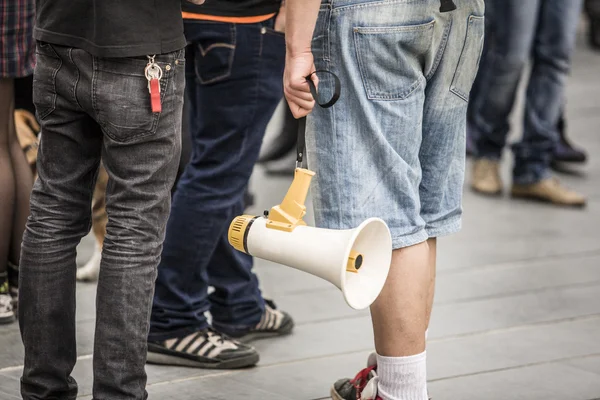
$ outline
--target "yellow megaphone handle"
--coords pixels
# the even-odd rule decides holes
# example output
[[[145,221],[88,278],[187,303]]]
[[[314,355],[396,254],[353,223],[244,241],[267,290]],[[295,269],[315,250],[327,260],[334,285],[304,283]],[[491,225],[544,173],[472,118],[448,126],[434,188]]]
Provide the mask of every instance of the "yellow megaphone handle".
[[[294,230],[298,225],[307,225],[302,219],[306,213],[306,208],[305,203],[312,177],[316,174],[312,171],[298,167],[295,171],[294,179],[285,197],[281,204],[273,207],[269,213],[269,218],[266,225],[269,228],[290,232]]]
[[[301,168],[303,162],[305,150],[306,116],[299,120],[298,132],[296,168],[293,181],[284,199],[280,205],[274,207],[270,210],[269,217],[266,225],[268,228],[291,232],[297,226],[306,224],[302,219],[306,212],[305,202],[314,172],[307,169]],[[325,70],[320,70],[312,73],[306,77],[311,93],[317,105],[323,108],[328,108],[333,106],[339,98],[341,93],[341,83],[338,77],[334,74]],[[334,92],[332,98],[326,102],[321,102],[319,99],[317,89],[311,77],[317,73],[326,73],[331,75],[334,80]]]

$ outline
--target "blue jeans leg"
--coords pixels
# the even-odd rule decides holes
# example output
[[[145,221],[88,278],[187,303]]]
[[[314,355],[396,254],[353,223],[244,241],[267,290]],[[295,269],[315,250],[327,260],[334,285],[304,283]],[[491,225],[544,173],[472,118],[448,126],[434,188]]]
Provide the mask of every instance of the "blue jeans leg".
[[[554,149],[559,139],[557,124],[563,104],[565,80],[569,70],[571,53],[573,48],[580,16],[582,1],[576,0],[567,2],[559,0],[545,0],[541,5],[533,56],[533,66],[527,90],[523,139],[514,145],[515,165],[513,173],[515,182],[522,184],[534,183],[547,177]]]
[[[471,95],[470,126],[475,132],[478,157],[500,160],[509,130],[509,116],[513,108],[520,79],[531,54],[541,0],[531,0],[524,2],[520,0],[486,0],[486,17],[491,25],[485,43],[484,53],[475,85],[475,90]]]
[[[256,277],[252,272],[252,258],[235,253],[226,240],[227,229],[232,219],[243,212],[243,196],[259,152],[264,132],[269,120],[282,96],[282,78],[285,52],[284,37],[270,28],[272,21],[256,24],[233,24],[186,20],[185,31],[189,44],[186,50],[187,92],[190,108],[190,131],[192,138],[192,155],[177,187],[167,229],[167,236],[158,273],[149,339],[153,341],[182,336],[208,326],[204,312],[211,311],[215,326],[226,331],[253,326],[259,321],[265,308]],[[215,292],[208,296],[208,285],[215,287]]]

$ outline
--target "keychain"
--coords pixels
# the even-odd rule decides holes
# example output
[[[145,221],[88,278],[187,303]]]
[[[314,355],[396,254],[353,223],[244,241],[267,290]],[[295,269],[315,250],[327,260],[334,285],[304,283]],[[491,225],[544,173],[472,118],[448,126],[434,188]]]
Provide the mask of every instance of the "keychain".
[[[161,68],[155,61],[155,55],[151,56],[147,56],[149,61],[145,69],[145,75],[148,82],[148,88],[150,93],[151,101],[151,108],[153,113],[161,112],[162,108],[161,106],[160,91],[160,80],[163,76],[163,72]]]

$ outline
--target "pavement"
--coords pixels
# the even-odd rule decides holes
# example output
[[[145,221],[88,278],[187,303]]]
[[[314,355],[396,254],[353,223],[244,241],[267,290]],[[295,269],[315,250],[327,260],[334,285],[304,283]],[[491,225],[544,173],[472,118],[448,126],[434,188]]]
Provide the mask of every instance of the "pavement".
[[[493,199],[478,197],[466,188],[464,202],[464,228],[460,234],[439,240],[437,291],[428,344],[429,389],[435,400],[600,400],[600,53],[589,50],[580,36],[567,89],[568,129],[573,140],[587,149],[591,157],[588,165],[559,176],[565,183],[589,196],[589,206],[583,210],[562,209],[543,204],[512,200],[507,196]],[[328,398],[329,387],[338,378],[353,375],[364,366],[367,356],[374,349],[368,312],[351,310],[344,302],[341,293],[329,283],[295,270],[263,261],[257,261],[256,269],[264,292],[275,299],[279,306],[292,314],[297,323],[294,335],[255,343],[262,359],[256,368],[238,371],[217,371],[183,368],[148,366],[148,390],[151,399],[272,400],[314,400]],[[79,284],[77,290],[78,361],[73,375],[80,385],[80,399],[91,399],[95,284]],[[17,323],[0,327],[0,400],[20,399],[19,386],[23,354]],[[291,178],[267,176],[261,167],[257,167],[251,185],[257,200],[253,212],[259,213],[282,200]],[[93,239],[87,236],[79,247],[78,262],[83,265],[93,249]],[[510,158],[507,153],[503,174],[508,189],[510,173]],[[519,135],[519,124],[514,124],[515,136]]]

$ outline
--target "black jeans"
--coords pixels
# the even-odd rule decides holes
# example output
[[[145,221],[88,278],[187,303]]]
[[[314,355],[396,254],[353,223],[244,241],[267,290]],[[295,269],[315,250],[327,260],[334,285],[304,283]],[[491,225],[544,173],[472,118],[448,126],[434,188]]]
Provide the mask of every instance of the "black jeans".
[[[187,20],[185,24],[185,34],[189,44],[186,50],[187,99],[190,112],[189,126],[192,144],[191,158],[179,182],[175,193],[157,280],[151,322],[150,340],[155,341],[184,336],[209,326],[204,313],[210,310],[214,327],[226,333],[244,332],[259,322],[265,307],[256,276],[252,272],[252,257],[237,251],[227,241],[227,230],[233,218],[243,212],[245,191],[258,156],[266,127],[283,95],[282,80],[285,58],[285,42],[283,34],[273,30],[273,20],[252,24],[237,24]],[[216,289],[212,294],[208,294],[209,285]]]
[[[91,225],[91,199],[101,157],[110,178],[106,193],[108,222],[97,292],[97,309],[94,354],[94,381],[93,396],[95,400],[145,399],[147,338],[152,296],[170,205],[170,192],[179,163],[183,98],[185,81],[183,51],[157,56],[156,60],[165,72],[161,81],[162,113],[152,113],[147,81],[144,75],[146,58],[101,59],[78,49],[38,43],[34,83],[34,101],[42,128],[38,164],[39,177],[31,197],[31,211],[23,241],[21,261],[19,319],[25,350],[25,363],[21,388],[25,400],[52,399],[76,399],[78,385],[70,375],[76,361],[75,313],[76,247]]]

